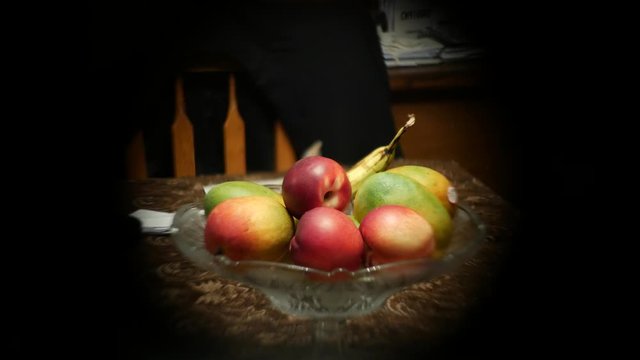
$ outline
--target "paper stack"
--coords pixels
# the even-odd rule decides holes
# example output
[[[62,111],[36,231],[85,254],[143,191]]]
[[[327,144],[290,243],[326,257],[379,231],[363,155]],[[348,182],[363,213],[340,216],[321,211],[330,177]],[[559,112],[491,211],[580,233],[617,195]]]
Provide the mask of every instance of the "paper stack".
[[[441,62],[439,55],[444,47],[441,43],[429,37],[417,38],[408,35],[389,33],[379,33],[384,58],[385,62],[388,67],[399,66],[407,66],[431,64],[436,64]]]

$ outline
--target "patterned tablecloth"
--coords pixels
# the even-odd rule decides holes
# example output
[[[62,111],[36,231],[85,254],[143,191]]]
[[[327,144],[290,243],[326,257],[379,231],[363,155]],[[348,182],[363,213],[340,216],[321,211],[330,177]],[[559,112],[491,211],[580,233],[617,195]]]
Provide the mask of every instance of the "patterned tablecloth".
[[[119,345],[123,357],[148,358],[214,359],[239,358],[305,358],[317,349],[311,347],[313,336],[312,321],[284,314],[271,307],[269,301],[262,293],[247,286],[224,279],[195,267],[177,251],[168,235],[156,236],[139,236],[139,241],[132,245],[127,253],[126,282],[129,286],[122,293],[123,305]],[[382,308],[368,315],[347,320],[342,349],[344,357],[375,359],[398,358],[429,354],[434,355],[445,349],[466,344],[456,344],[458,334],[465,331],[465,321],[491,297],[496,278],[509,251],[517,214],[505,201],[454,162],[398,160],[392,165],[417,164],[431,167],[445,174],[457,189],[460,201],[467,204],[487,225],[488,241],[477,254],[454,272],[427,282],[415,284],[391,296]],[[142,208],[163,211],[174,211],[182,205],[203,199],[202,185],[238,178],[220,175],[175,179],[154,179],[130,182],[127,186],[131,209]],[[254,179],[274,177],[274,174],[253,174],[243,178]]]

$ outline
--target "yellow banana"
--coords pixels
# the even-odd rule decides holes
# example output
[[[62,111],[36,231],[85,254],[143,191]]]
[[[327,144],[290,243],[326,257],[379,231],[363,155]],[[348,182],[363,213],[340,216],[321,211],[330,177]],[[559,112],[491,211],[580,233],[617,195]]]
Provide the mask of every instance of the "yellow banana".
[[[346,172],[352,188],[352,194],[355,194],[364,180],[371,175],[383,171],[387,168],[394,158],[396,149],[402,134],[410,127],[415,124],[415,118],[414,114],[409,114],[409,119],[404,126],[400,128],[394,137],[388,145],[378,147],[359,161]]]

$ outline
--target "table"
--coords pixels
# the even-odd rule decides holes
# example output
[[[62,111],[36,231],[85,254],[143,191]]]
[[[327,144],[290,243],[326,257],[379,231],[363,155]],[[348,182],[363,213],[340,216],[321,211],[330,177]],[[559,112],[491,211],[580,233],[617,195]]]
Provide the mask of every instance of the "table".
[[[120,338],[121,351],[127,356],[139,358],[263,358],[306,358],[312,339],[312,328],[309,320],[286,315],[270,307],[269,301],[262,293],[247,286],[223,279],[195,267],[178,252],[168,236],[141,236],[138,243],[134,244],[128,258],[128,276]],[[469,205],[487,225],[488,240],[479,253],[454,272],[429,282],[416,284],[390,297],[383,308],[368,315],[347,320],[344,355],[348,357],[373,359],[402,358],[427,354],[434,355],[448,350],[464,329],[469,316],[491,298],[493,286],[509,250],[518,215],[517,211],[454,161],[395,160],[392,166],[415,164],[432,167],[446,175],[456,187],[461,201]],[[131,209],[142,208],[164,211],[174,211],[183,204],[203,199],[202,185],[241,177],[216,175],[195,177],[131,181],[126,184]],[[251,174],[242,178],[255,179],[274,177],[274,174]]]

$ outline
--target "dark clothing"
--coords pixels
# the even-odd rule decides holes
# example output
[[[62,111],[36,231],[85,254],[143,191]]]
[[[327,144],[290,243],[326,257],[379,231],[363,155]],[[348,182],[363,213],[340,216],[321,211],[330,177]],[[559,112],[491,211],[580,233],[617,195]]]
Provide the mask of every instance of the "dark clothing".
[[[152,73],[154,79],[161,79],[164,84],[147,90],[163,100],[155,107],[148,106],[143,125],[155,129],[156,139],[145,138],[147,149],[170,145],[168,132],[173,113],[166,105],[174,102],[170,90],[175,76],[189,64],[198,63],[205,64],[211,60],[230,59],[241,69],[237,74],[237,89],[239,108],[247,128],[247,158],[249,171],[273,170],[274,161],[272,124],[276,118],[282,122],[298,156],[317,139],[323,141],[322,154],[345,164],[352,164],[373,149],[387,143],[395,132],[390,106],[387,75],[369,3],[365,1],[231,1],[225,4],[210,4],[206,6],[166,8],[158,19],[158,14],[144,14],[161,29],[155,33],[165,36],[165,44],[153,39],[143,45],[152,49],[141,68],[148,72],[163,66],[169,71]],[[185,76],[187,112],[195,128],[197,174],[223,172],[221,134],[215,131],[225,119],[227,99],[227,79],[216,74],[192,73]],[[172,172],[164,164],[171,165],[166,152],[148,150],[149,176],[171,176]]]
[[[390,108],[387,75],[373,21],[368,8],[362,2],[342,1],[313,3],[268,2],[251,5],[227,5],[224,10],[212,11],[210,20],[200,31],[199,44],[193,44],[194,55],[227,55],[238,61],[247,72],[238,78],[239,108],[247,124],[247,132],[260,128],[259,134],[248,134],[248,168],[263,170],[259,163],[270,164],[264,149],[272,149],[272,135],[265,126],[276,117],[282,121],[298,156],[316,140],[323,140],[322,154],[347,164],[352,164],[371,150],[389,141],[394,131]],[[251,160],[256,157],[263,158],[258,162]]]

